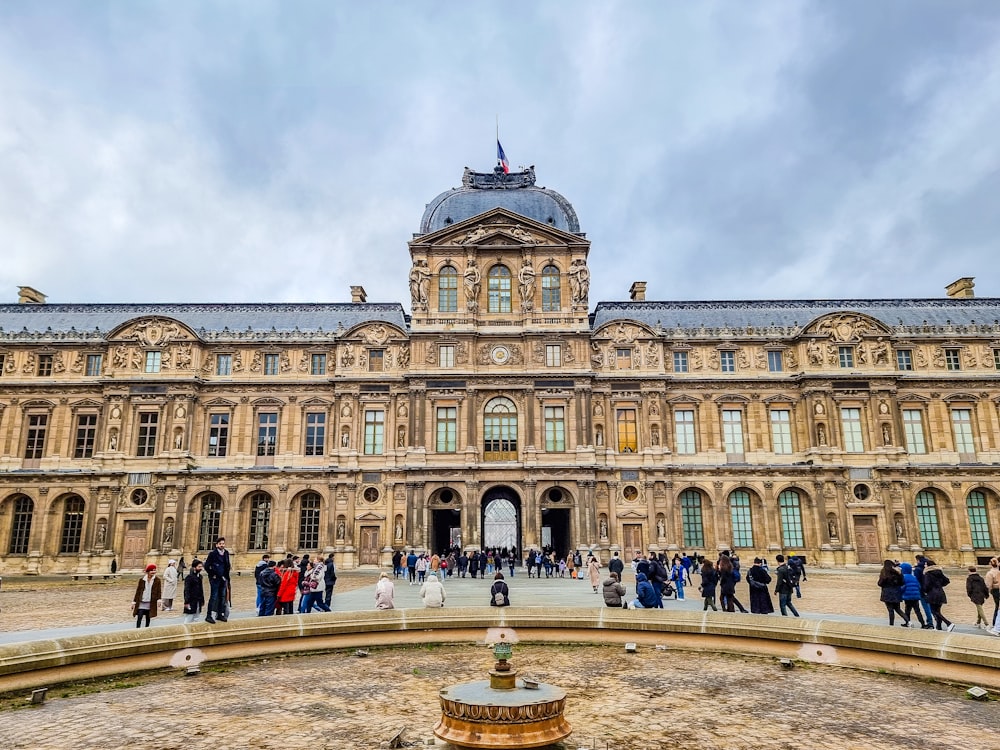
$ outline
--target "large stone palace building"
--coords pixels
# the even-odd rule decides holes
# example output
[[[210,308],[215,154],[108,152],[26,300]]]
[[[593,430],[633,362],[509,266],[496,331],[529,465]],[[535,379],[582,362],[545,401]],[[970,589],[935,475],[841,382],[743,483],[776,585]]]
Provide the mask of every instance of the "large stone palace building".
[[[589,303],[589,244],[571,205],[560,193],[536,186],[534,169],[510,174],[465,172],[461,185],[431,201],[409,246],[411,304],[370,304],[361,286],[352,287],[352,304],[46,304],[43,296],[25,286],[20,304],[0,306],[0,568],[7,573],[96,574],[205,553],[222,533],[244,568],[265,552],[333,552],[341,568],[384,564],[395,548],[441,549],[449,545],[576,548],[631,554],[636,550],[738,551],[745,556],[794,551],[821,565],[852,565],[928,551],[942,563],[968,563],[993,553],[1000,522],[1000,299],[976,299],[970,278],[957,281],[941,299],[678,302],[645,301],[645,282],[633,283],[629,301]]]

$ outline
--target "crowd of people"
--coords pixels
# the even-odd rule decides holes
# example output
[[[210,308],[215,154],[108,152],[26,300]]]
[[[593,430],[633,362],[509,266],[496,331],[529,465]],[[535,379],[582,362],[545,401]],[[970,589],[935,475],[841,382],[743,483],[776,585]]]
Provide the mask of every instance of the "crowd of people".
[[[685,589],[694,586],[695,575],[703,610],[766,614],[775,613],[772,587],[781,616],[799,616],[793,600],[802,597],[802,583],[807,580],[804,557],[776,555],[776,567],[772,572],[766,558],[756,557],[744,575],[737,553],[724,550],[714,561],[703,556],[677,552],[671,558],[661,551],[644,556],[637,550],[630,564],[635,578],[634,596],[629,596],[623,578],[625,562],[617,551],[607,563],[608,575],[602,581],[600,560],[592,552],[585,557],[578,551],[560,557],[551,548],[527,550],[522,561],[514,549],[498,548],[470,552],[452,548],[437,554],[396,551],[392,557],[392,575],[382,570],[375,587],[375,609],[395,609],[395,583],[401,579],[420,587],[419,594],[425,607],[443,607],[447,598],[445,582],[450,578],[490,578],[489,606],[511,606],[511,594],[503,570],[513,577],[521,562],[528,578],[570,578],[587,580],[608,607],[639,609],[663,609],[665,599],[685,600]],[[132,605],[137,627],[148,626],[159,610],[172,611],[179,583],[183,580],[183,605],[187,623],[204,614],[205,623],[226,622],[231,604],[231,561],[222,536],[203,562],[195,558],[185,576],[173,558],[160,578],[155,564],[149,565],[137,583]],[[337,578],[333,555],[314,557],[289,554],[279,561],[264,553],[254,568],[258,617],[329,610]],[[955,625],[941,610],[948,601],[945,588],[952,582],[932,559],[917,554],[915,564],[885,559],[877,581],[890,625],[912,626],[915,620],[923,629],[953,630]],[[993,557],[984,578],[975,566],[969,566],[965,592],[976,609],[976,626],[1000,637],[997,621],[1000,610],[1000,561]],[[737,595],[737,586],[745,578],[748,588],[748,609]],[[983,607],[991,597],[994,607],[990,618]],[[203,575],[209,580],[209,594],[206,600]]]

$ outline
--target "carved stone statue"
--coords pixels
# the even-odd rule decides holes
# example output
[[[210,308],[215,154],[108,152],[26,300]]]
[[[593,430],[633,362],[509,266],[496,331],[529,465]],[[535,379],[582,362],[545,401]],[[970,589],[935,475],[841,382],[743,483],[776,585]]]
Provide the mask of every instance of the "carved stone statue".
[[[882,426],[882,431],[883,445],[888,446],[892,446],[892,433],[889,424],[885,423]]]
[[[827,447],[827,438],[826,429],[824,424],[818,424],[817,429],[818,445],[822,447]]]
[[[572,262],[568,272],[570,279],[570,283],[572,299],[574,303],[585,304],[588,298],[590,277],[590,272],[584,260],[579,259]]]
[[[600,520],[599,528],[600,530],[600,539],[608,539],[608,524],[606,519],[602,517]]]
[[[337,540],[344,540],[345,538],[346,529],[344,521],[339,521],[337,529]]]
[[[344,430],[342,434],[341,441],[341,445],[345,448],[349,447],[350,442],[350,438],[348,430]]]
[[[466,306],[469,311],[475,311],[478,306],[478,301],[481,288],[481,273],[478,267],[475,257],[470,257],[467,262],[467,266],[464,272],[463,278],[466,300]]]
[[[400,448],[404,448],[406,445],[406,427],[400,426],[397,430],[397,446]]]
[[[430,278],[430,272],[426,260],[416,260],[410,271],[409,280],[412,304],[416,307],[425,307],[428,301],[428,297]]]
[[[117,451],[118,439],[118,433],[117,429],[113,429],[110,431],[109,442],[109,450],[113,451]]]
[[[596,430],[595,442],[598,447],[603,446],[604,442],[603,437],[603,430],[599,425]]]
[[[832,517],[828,519],[828,529],[830,539],[835,539],[839,538],[836,520]]]
[[[665,524],[664,519],[661,517],[656,520],[658,538],[665,538]]]
[[[395,540],[402,540],[403,536],[403,526],[401,522],[397,520],[395,527]]]
[[[95,545],[98,548],[104,548],[106,543],[107,531],[107,524],[102,520],[97,526],[96,532]]]
[[[905,536],[905,531],[902,523],[898,518],[895,522],[895,533],[897,539],[903,539]]]
[[[165,525],[164,528],[161,548],[165,550],[170,549],[173,543],[174,525],[172,521],[168,521]]]
[[[533,309],[533,303],[535,287],[535,271],[529,258],[524,258],[521,267],[518,272],[519,290],[522,309],[527,311]]]

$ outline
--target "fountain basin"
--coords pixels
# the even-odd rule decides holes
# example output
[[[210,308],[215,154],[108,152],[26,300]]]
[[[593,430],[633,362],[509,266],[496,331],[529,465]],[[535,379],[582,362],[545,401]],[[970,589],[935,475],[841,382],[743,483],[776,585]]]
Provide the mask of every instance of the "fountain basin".
[[[560,688],[543,683],[532,689],[526,688],[522,680],[516,680],[513,689],[495,689],[489,679],[450,686],[440,691],[442,717],[433,731],[438,738],[461,748],[537,748],[558,742],[568,737],[572,730],[564,716],[566,693]]]

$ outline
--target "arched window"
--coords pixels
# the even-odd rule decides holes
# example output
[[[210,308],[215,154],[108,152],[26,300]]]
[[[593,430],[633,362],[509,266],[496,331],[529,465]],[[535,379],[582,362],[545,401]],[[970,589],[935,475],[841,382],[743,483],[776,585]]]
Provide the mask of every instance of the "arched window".
[[[558,312],[561,308],[561,290],[560,271],[555,265],[546,265],[542,271],[542,310],[546,312]]]
[[[484,460],[494,461],[517,460],[517,412],[515,404],[510,399],[503,397],[497,397],[487,403],[484,410]]]
[[[918,493],[915,503],[918,527],[921,545],[925,548],[941,548],[941,542],[935,496],[932,492],[924,490]]]
[[[695,490],[686,490],[681,495],[682,526],[684,546],[698,548],[704,547],[704,537],[701,494]]]
[[[257,492],[250,497],[250,512],[249,529],[247,550],[269,550],[269,526],[271,510],[271,496],[264,492]]]
[[[751,501],[749,493],[743,490],[736,490],[730,494],[731,521],[733,533],[733,547],[753,547],[753,537],[751,507]]]
[[[9,548],[9,554],[27,554],[34,509],[34,502],[29,498],[23,495],[13,499],[14,507]]]
[[[208,494],[202,498],[200,511],[198,545],[199,552],[214,549],[215,541],[220,534],[222,505],[221,498],[214,494]]]
[[[78,553],[80,550],[84,517],[84,501],[78,496],[70,496],[65,500],[60,548],[60,553]]]
[[[969,493],[967,500],[967,507],[973,547],[980,549],[988,549],[993,547],[988,520],[985,494],[980,491],[974,491]]]
[[[779,506],[781,522],[783,548],[804,546],[804,540],[799,493],[793,490],[785,490],[779,496]]]
[[[511,274],[508,268],[502,265],[496,265],[488,272],[488,313],[510,313],[512,309],[511,304]]]
[[[440,270],[438,281],[439,301],[438,306],[440,312],[456,312],[458,308],[458,273],[455,267],[447,265]]]
[[[301,496],[300,503],[299,536],[298,548],[303,549],[319,549],[319,535],[321,500],[320,496],[314,492],[307,492]]]

